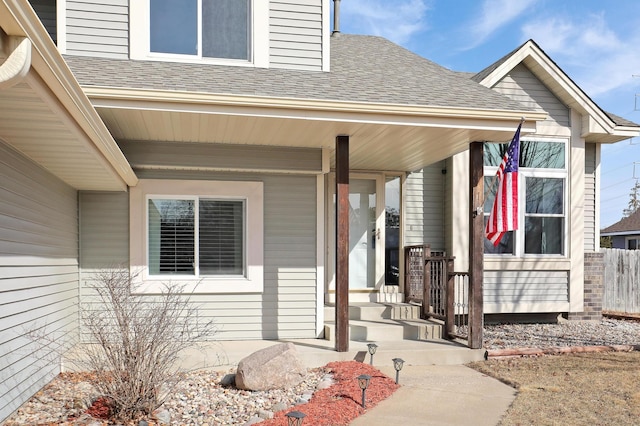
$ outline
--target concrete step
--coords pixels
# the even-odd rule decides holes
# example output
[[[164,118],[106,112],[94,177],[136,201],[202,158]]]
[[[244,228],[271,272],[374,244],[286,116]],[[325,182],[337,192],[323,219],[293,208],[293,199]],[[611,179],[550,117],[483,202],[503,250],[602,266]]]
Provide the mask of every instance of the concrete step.
[[[350,340],[355,341],[387,341],[410,340],[435,340],[442,339],[443,333],[443,323],[436,321],[379,319],[375,321],[355,320],[349,320],[350,336]],[[335,321],[329,320],[325,322],[324,333],[325,339],[333,341],[335,337]]]
[[[416,320],[420,319],[420,306],[406,303],[355,303],[349,305],[349,320],[356,320],[375,321],[381,319],[408,320]],[[335,305],[325,305],[324,310],[325,319],[331,320],[335,318]]]

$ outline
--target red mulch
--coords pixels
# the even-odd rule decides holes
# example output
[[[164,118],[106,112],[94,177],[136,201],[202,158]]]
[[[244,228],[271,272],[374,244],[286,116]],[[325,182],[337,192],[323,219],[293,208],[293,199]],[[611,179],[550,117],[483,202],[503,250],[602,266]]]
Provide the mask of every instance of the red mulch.
[[[369,409],[376,406],[378,402],[387,398],[399,387],[394,381],[370,365],[355,361],[332,362],[326,365],[333,375],[334,384],[328,388],[316,391],[308,403],[298,405],[291,409],[275,413],[274,418],[260,423],[261,426],[287,426],[287,420],[285,414],[291,411],[299,411],[305,414],[304,424],[319,426],[346,426],[355,418],[364,413]],[[358,385],[357,377],[362,374],[371,375],[371,380],[366,392],[365,409],[362,408],[362,391]]]

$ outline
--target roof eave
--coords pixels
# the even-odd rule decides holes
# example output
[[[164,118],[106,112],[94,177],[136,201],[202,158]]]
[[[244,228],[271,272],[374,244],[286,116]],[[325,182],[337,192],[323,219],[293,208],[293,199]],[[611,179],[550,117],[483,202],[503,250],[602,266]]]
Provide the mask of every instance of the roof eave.
[[[605,136],[601,142],[611,143],[634,136],[622,137],[624,134],[614,134],[614,128],[617,132],[616,124],[601,108],[590,99],[587,94],[569,78],[542,50],[535,42],[529,40],[507,58],[492,71],[485,76],[479,83],[491,88],[496,84],[512,69],[520,63],[524,63],[530,67],[534,65],[532,72],[543,72],[552,79],[545,82],[548,86],[550,81],[554,83],[555,87],[550,87],[557,95],[561,92],[568,106],[575,109],[588,118],[588,129],[582,136],[590,140],[598,137]]]
[[[31,60],[32,72],[36,72],[52,93],[79,127],[84,135],[83,142],[90,144],[89,148],[98,154],[105,166],[111,169],[119,183],[113,182],[123,190],[137,183],[137,178],[126,159],[95,109],[85,94],[37,16],[28,2],[17,0],[1,0],[0,5],[0,25],[7,34],[28,38],[32,45]]]
[[[400,104],[356,102],[313,99],[264,97],[260,96],[219,94],[139,89],[129,89],[91,86],[84,86],[84,91],[95,107],[104,108],[132,107],[145,109],[190,110],[201,113],[203,108],[211,109],[211,107],[226,108],[231,112],[253,115],[268,115],[292,118],[300,117],[322,119],[331,116],[338,116],[347,119],[366,122],[374,119],[377,121],[399,121],[395,124],[418,124],[423,118],[462,119],[469,120],[472,128],[474,120],[519,121],[523,117],[531,124],[546,119],[547,113],[525,110],[495,110]],[[535,131],[535,127],[528,126],[527,131]]]

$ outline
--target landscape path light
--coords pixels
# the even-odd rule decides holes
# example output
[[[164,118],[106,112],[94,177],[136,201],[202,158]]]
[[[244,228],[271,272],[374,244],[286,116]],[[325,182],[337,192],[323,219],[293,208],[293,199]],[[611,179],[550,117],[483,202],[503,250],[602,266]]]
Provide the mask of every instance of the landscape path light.
[[[306,415],[303,413],[299,411],[292,411],[284,415],[287,417],[288,421],[288,426],[302,426],[303,420]]]
[[[371,377],[370,375],[363,374],[357,377],[359,387],[361,388],[362,392],[362,408],[366,408],[365,400],[366,390],[368,388]]]
[[[373,365],[373,356],[376,352],[378,346],[374,343],[371,343],[367,344],[369,355],[370,353],[370,365]]]
[[[399,358],[395,358],[393,359],[392,359],[394,367],[394,368],[396,371],[396,384],[400,383],[399,382],[399,373],[402,368],[405,361],[403,359]]]

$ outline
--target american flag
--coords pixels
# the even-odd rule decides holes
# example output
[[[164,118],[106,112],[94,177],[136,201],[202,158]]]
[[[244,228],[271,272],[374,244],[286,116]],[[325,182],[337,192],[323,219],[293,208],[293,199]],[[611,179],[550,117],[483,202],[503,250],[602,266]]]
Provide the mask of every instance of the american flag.
[[[494,201],[485,230],[487,238],[496,246],[499,244],[503,236],[507,231],[516,230],[518,227],[518,168],[519,156],[520,134],[522,123],[520,123],[513,137],[503,158],[496,175],[498,182],[498,187]]]

